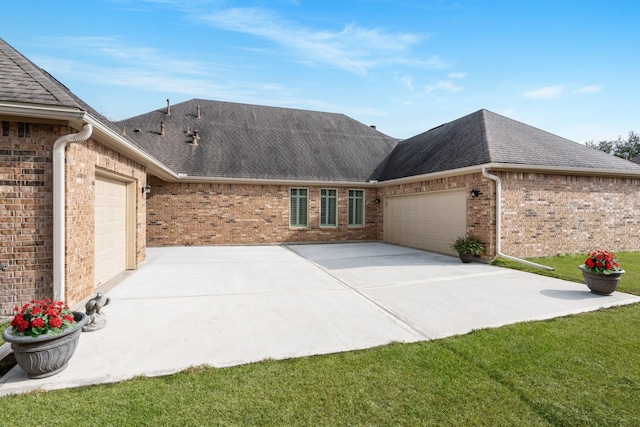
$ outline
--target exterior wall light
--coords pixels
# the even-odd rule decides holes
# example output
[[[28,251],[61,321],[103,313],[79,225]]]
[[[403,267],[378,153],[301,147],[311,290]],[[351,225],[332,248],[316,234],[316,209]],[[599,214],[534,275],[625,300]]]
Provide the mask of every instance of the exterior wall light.
[[[150,184],[146,184],[146,186],[143,186],[142,189],[142,193],[147,195],[150,194],[151,190],[151,186]]]
[[[479,190],[474,188],[474,189],[471,190],[471,194],[472,198],[476,198],[481,195],[484,194]]]

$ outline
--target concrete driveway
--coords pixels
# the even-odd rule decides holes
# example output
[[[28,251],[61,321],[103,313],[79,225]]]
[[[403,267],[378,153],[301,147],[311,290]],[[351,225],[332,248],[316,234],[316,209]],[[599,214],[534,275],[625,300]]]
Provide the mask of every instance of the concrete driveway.
[[[617,293],[606,297],[594,295],[583,285],[478,263],[462,264],[457,258],[381,243],[341,243],[312,245],[148,248],[146,264],[108,292],[111,302],[105,309],[109,323],[104,330],[82,334],[77,351],[66,370],[48,379],[30,380],[18,366],[0,379],[0,395],[38,389],[55,389],[121,381],[140,375],[154,376],[170,374],[197,365],[223,367],[258,361],[268,358],[279,359],[362,349],[397,341],[410,342],[440,338],[477,329],[531,320],[544,319],[640,301],[640,297]]]

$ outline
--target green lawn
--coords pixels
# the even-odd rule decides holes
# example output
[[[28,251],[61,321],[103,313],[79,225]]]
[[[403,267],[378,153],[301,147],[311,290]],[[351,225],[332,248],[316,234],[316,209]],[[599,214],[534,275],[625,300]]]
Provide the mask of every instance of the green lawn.
[[[282,361],[270,361],[223,369],[200,368],[161,378],[140,378],[116,384],[14,396],[0,397],[0,425],[178,425],[182,426],[225,425],[259,426],[282,425],[336,426],[341,425],[570,426],[640,426],[640,303],[546,321],[523,323],[440,340],[410,344],[394,344],[368,350]],[[566,256],[533,260],[558,268],[553,274],[569,280],[582,281],[577,267],[585,258]],[[627,272],[621,281],[621,290],[640,295],[638,253],[619,254],[622,265]]]
[[[501,266],[559,278],[561,279],[584,283],[581,273],[578,266],[583,264],[587,256],[586,255],[562,255],[553,257],[535,258],[527,258],[527,260],[540,264],[554,268],[556,270],[550,272],[504,259],[499,259],[493,264]],[[619,291],[636,295],[640,295],[640,252],[626,252],[615,254],[618,258],[620,265],[625,271],[618,289]]]

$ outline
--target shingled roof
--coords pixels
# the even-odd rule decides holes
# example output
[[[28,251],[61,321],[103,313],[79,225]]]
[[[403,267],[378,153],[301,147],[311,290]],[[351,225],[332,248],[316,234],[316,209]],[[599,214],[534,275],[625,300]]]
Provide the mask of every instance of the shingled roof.
[[[119,132],[119,128],[112,122],[74,94],[65,86],[43,69],[34,64],[2,39],[0,37],[0,100],[47,106],[76,108],[87,113],[104,125],[114,131]]]
[[[70,96],[70,92],[50,75],[23,56],[0,38],[0,68],[2,76],[0,80],[0,100],[59,106],[82,108],[75,98]]]
[[[164,108],[116,123],[145,150],[177,172],[190,176],[247,179],[296,180],[343,182],[367,182],[372,172],[394,148],[399,141],[342,114],[194,99],[170,106],[170,113]],[[198,134],[197,145],[193,143],[195,130]],[[161,122],[165,128],[161,136]]]
[[[375,176],[381,181],[445,171],[486,164],[525,165],[555,168],[607,170],[640,172],[640,168],[621,159],[483,109],[415,136],[399,143],[390,155],[376,171]]]

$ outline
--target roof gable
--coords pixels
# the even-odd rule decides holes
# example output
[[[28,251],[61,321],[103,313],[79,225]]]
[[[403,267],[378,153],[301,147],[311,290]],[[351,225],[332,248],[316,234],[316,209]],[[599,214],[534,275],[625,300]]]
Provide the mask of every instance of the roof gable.
[[[377,176],[380,181],[439,172],[486,164],[514,164],[540,167],[627,171],[637,169],[620,159],[602,152],[486,110],[480,110],[473,113],[420,134],[399,143],[377,172]]]
[[[325,181],[363,182],[370,180],[372,170],[392,151],[398,141],[344,115],[340,114],[195,99],[171,106],[169,115],[165,108],[116,123],[144,149],[177,172],[193,176],[244,179],[300,180]],[[199,136],[196,146],[192,143],[195,130]],[[162,122],[164,126],[164,136],[160,134]]]

